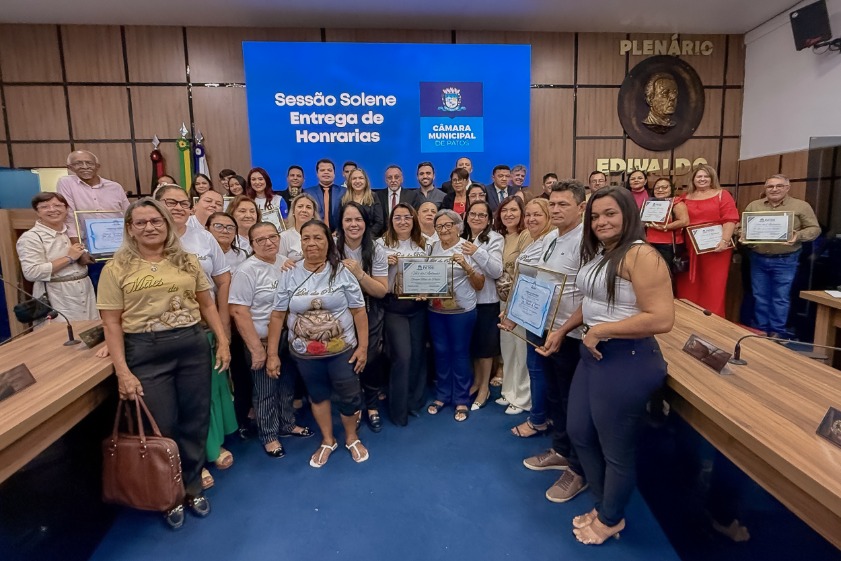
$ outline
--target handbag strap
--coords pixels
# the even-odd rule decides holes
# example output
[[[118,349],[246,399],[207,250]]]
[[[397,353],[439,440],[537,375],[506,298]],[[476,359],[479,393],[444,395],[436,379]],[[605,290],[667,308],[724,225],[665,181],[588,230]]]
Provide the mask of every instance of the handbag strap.
[[[153,434],[158,437],[162,436],[159,428],[154,418],[142,398],[137,394],[135,398],[137,413],[137,419],[138,419],[140,435],[141,439],[145,439],[141,416],[141,407],[150,423]]]

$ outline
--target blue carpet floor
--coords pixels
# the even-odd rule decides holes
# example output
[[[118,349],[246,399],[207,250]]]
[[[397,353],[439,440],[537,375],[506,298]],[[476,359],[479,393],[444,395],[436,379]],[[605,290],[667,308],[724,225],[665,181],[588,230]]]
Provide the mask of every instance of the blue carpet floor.
[[[284,439],[287,456],[278,460],[266,456],[257,442],[229,442],[236,461],[229,471],[212,470],[217,484],[208,492],[214,512],[205,520],[190,516],[178,533],[166,528],[160,515],[123,510],[91,559],[103,561],[165,559],[223,559],[227,561],[265,559],[312,560],[338,559],[375,561],[395,558],[404,561],[448,559],[492,561],[533,559],[670,561],[679,559],[641,497],[635,492],[627,513],[628,525],[621,538],[599,547],[578,544],[571,532],[571,518],[592,508],[592,500],[586,492],[567,504],[552,504],[542,496],[561,472],[533,472],[523,467],[522,459],[550,446],[547,438],[518,439],[507,432],[509,427],[524,420],[524,416],[505,416],[502,407],[491,403],[462,423],[454,422],[451,407],[434,416],[411,417],[409,426],[401,429],[386,422],[382,433],[372,434],[365,426],[359,434],[372,455],[367,462],[356,465],[341,444],[324,469],[309,468],[308,459],[320,442],[320,434],[308,439]],[[344,443],[343,433],[337,432],[340,443]],[[310,417],[302,420],[315,427]]]

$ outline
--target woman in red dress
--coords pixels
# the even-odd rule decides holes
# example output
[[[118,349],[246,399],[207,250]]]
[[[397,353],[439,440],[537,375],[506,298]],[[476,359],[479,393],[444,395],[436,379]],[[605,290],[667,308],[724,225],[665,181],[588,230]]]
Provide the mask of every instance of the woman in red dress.
[[[688,209],[690,227],[703,224],[721,224],[723,229],[721,240],[712,252],[698,255],[689,240],[686,244],[690,258],[689,270],[677,277],[677,297],[686,299],[722,317],[725,315],[725,293],[732,253],[732,236],[739,218],[738,210],[730,193],[721,188],[715,169],[703,163],[697,167],[692,176],[692,180],[687,194],[675,200],[675,205],[682,201]]]

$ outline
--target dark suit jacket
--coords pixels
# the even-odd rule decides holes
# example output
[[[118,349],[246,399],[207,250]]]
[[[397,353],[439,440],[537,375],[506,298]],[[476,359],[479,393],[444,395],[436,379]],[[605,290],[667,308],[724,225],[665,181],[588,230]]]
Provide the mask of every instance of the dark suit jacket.
[[[445,194],[449,194],[454,192],[452,186],[451,181],[447,181],[442,184],[441,189]],[[484,185],[475,181],[472,181],[470,186],[475,185],[479,185],[484,187]]]
[[[383,219],[383,223],[387,230],[388,219],[391,207],[390,189],[386,188],[375,191],[375,195],[379,197]],[[416,203],[417,189],[408,189],[403,187],[400,193],[399,202],[408,204],[414,208],[416,207]]]
[[[489,206],[491,207],[491,211],[495,213],[498,207],[500,202],[498,196],[497,189],[495,185],[492,184],[486,188],[488,199]],[[513,186],[509,186],[507,189],[507,196],[513,196],[519,191],[519,187]]]
[[[329,227],[332,233],[338,228],[341,203],[340,201],[346,190],[345,188],[335,184],[330,186],[330,222]],[[321,185],[316,186],[305,189],[304,193],[308,194],[314,198],[318,204],[318,208],[317,213],[322,221],[324,218],[324,197]]]

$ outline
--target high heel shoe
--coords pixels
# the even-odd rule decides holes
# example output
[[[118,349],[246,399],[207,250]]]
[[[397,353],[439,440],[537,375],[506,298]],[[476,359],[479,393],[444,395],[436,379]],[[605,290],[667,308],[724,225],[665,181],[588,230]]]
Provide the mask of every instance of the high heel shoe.
[[[590,524],[581,528],[577,528],[573,529],[573,533],[578,541],[584,544],[591,545],[601,545],[608,539],[612,537],[616,539],[620,539],[620,533],[625,527],[625,520],[623,519],[615,525],[610,527],[606,526],[596,517]]]
[[[597,518],[598,514],[595,508],[587,513],[574,517],[572,521],[573,527],[577,529],[580,529],[590,525],[593,521]]]

